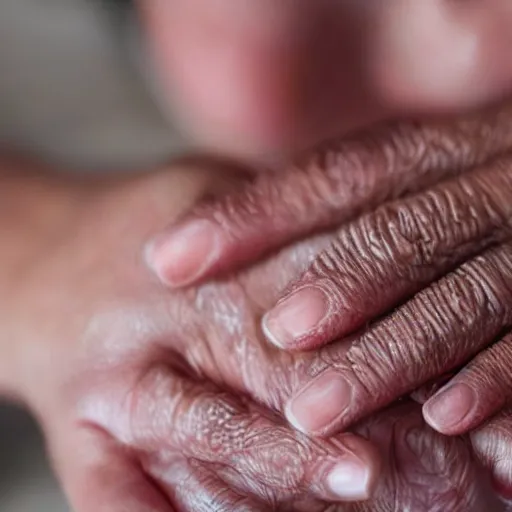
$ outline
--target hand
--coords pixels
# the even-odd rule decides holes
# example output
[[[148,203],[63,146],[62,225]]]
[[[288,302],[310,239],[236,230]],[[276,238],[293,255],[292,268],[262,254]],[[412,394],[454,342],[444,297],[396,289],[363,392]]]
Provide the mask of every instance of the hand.
[[[2,275],[2,337],[5,341],[3,385],[31,407],[43,425],[57,469],[77,512],[143,510],[165,512],[172,510],[269,510],[269,506],[302,503],[307,510],[324,510],[328,501],[367,499],[378,477],[378,454],[368,442],[353,435],[318,442],[292,431],[278,415],[221,384],[237,377],[229,368],[257,364],[248,353],[231,354],[230,343],[242,343],[243,331],[226,332],[223,317],[199,319],[200,297],[171,295],[146,274],[142,257],[143,242],[176,212],[182,210],[200,194],[218,187],[221,175],[208,179],[196,169],[179,169],[111,183],[56,182],[35,177],[33,197],[29,183],[12,189],[27,195],[25,207],[45,196],[48,200],[28,217],[20,206],[21,226],[30,228],[24,250],[8,256]],[[343,489],[335,486],[341,470],[354,474],[355,484],[345,480]],[[216,384],[207,374],[218,365],[217,356],[230,364],[220,370]],[[230,305],[220,286],[217,315]],[[16,243],[5,247],[21,247],[19,228]],[[9,205],[8,183],[2,188]],[[247,314],[256,309],[246,301]],[[13,232],[12,220],[5,228]]]
[[[512,185],[509,157],[504,157],[438,185],[423,193],[386,205],[338,231],[338,241],[314,261],[299,280],[295,281],[273,311],[266,318],[265,327],[271,341],[288,349],[317,347],[356,330],[370,320],[405,301],[435,279],[449,274],[360,335],[332,345],[319,353],[329,362],[324,369],[301,383],[289,394],[288,417],[297,428],[312,433],[331,434],[424,384],[460,366],[491,343],[508,325],[510,265],[509,225]],[[278,239],[287,240],[301,232],[310,231],[313,221],[322,226],[350,215],[360,198],[355,196],[348,206],[326,216],[326,200],[301,211],[302,202],[278,203],[276,198],[296,196],[274,193],[264,195],[259,182],[241,194],[199,209],[191,219],[219,223],[223,229],[215,258],[195,276],[184,273],[179,259],[171,261],[163,250],[155,250],[153,263],[163,280],[172,284],[186,283],[213,273],[248,257],[249,237],[262,227],[256,215],[237,218],[246,197],[254,197],[253,210],[276,211],[275,238],[257,237],[256,254],[275,246]],[[455,393],[436,417],[433,413],[436,396],[426,403],[423,411],[429,423],[441,432],[450,434],[467,432],[508,406],[512,387],[508,369],[509,337],[478,355],[448,387]],[[284,306],[292,294],[298,300],[285,330]],[[263,183],[285,184],[294,191],[291,175],[281,178],[265,178]],[[307,174],[311,190],[318,190],[319,172]],[[167,235],[160,236],[156,247],[171,251],[173,240],[166,244]],[[478,153],[480,145],[462,137],[462,146]],[[498,129],[492,136],[495,141],[503,141]],[[181,230],[186,229],[188,218],[178,225]],[[503,110],[500,124],[509,116]],[[462,262],[461,269],[448,273]],[[305,187],[300,175],[298,187]],[[326,316],[323,304],[332,312]],[[444,137],[445,144],[450,144],[450,137]]]
[[[296,247],[253,270],[223,282],[172,295],[146,276],[142,260],[135,257],[150,234],[212,185],[205,177],[191,171],[181,174],[162,173],[100,187],[90,186],[73,201],[65,217],[58,216],[60,229],[56,233],[38,212],[34,219],[43,230],[36,238],[31,230],[31,252],[15,259],[22,271],[2,274],[3,289],[10,292],[1,307],[3,339],[9,339],[11,375],[10,389],[30,406],[42,423],[57,470],[77,511],[171,511],[294,510],[299,511],[356,510],[346,504],[333,509],[329,503],[342,499],[364,499],[373,491],[374,499],[355,509],[380,512],[394,506],[421,511],[435,503],[439,510],[480,510],[487,505],[501,510],[473,464],[467,444],[458,439],[444,439],[425,427],[417,405],[408,404],[374,417],[357,431],[375,444],[386,457],[379,473],[378,455],[365,439],[348,433],[329,440],[311,439],[287,427],[282,417],[283,398],[305,372],[321,371],[321,359],[284,353],[267,344],[257,326],[260,314],[275,298],[282,287],[328,240],[318,240]],[[49,204],[64,204],[59,194]],[[38,186],[37,199],[47,190]]]

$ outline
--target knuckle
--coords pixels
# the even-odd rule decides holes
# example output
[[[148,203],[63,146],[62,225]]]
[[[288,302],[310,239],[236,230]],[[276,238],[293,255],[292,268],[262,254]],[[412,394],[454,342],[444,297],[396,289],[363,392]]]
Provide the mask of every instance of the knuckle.
[[[282,220],[283,214],[287,213],[286,209],[279,208],[283,201],[282,181],[281,177],[262,175],[256,180],[245,184],[233,192],[215,197],[208,197],[195,208],[193,212],[194,217],[209,219],[219,225],[227,234],[235,239],[245,233],[258,223],[261,219],[276,218]]]
[[[389,129],[377,130],[362,137],[353,138],[324,146],[300,167],[307,170],[308,175],[317,179],[312,180],[314,194],[327,206],[327,210],[333,212],[347,211],[347,205],[352,216],[359,214],[371,204],[380,203],[403,194],[407,187],[403,185],[400,179],[395,179],[412,169],[419,167],[429,167],[426,163],[422,164],[429,152],[423,135],[416,125],[405,125],[401,124]]]
[[[250,219],[258,218],[260,216],[272,216],[281,196],[281,192],[278,185],[278,181],[273,180],[268,176],[263,176],[245,187],[242,194],[231,194],[226,197],[223,209],[225,216],[228,216],[233,221],[240,217],[246,221]]]
[[[424,169],[431,167],[433,162],[429,160],[434,156],[432,151],[429,151],[429,138],[425,127],[417,123],[400,123],[395,130],[390,132],[389,137],[383,146],[386,156],[387,168],[391,171],[398,168],[404,170],[413,168]]]
[[[423,302],[429,306],[428,312],[432,312],[430,324],[435,334],[442,339],[446,339],[457,332],[470,332],[474,329],[480,332],[479,328],[486,314],[492,311],[492,300],[485,286],[481,281],[473,279],[470,267],[457,271],[454,275],[443,281],[437,286],[435,285],[422,296]]]
[[[502,231],[506,234],[509,234],[512,217],[512,204],[511,200],[512,192],[512,176],[510,172],[512,161],[509,159],[502,158],[497,160],[488,168],[482,168],[472,174],[471,177],[475,184],[476,195],[479,199],[480,211],[476,212],[471,212],[477,219],[479,214],[479,216],[485,218],[490,226],[496,230]],[[463,181],[467,189],[467,179]]]

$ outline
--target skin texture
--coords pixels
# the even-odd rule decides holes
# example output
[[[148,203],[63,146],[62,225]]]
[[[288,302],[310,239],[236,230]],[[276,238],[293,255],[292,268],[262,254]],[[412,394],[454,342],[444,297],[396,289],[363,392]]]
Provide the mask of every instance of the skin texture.
[[[175,287],[190,284],[254,261],[289,242],[302,238],[312,233],[334,228],[385,202],[420,190],[507,152],[512,144],[512,102],[494,108],[445,122],[408,122],[381,126],[351,138],[332,141],[298,159],[295,163],[275,174],[263,173],[252,183],[239,192],[227,195],[218,201],[201,204],[192,212],[176,223],[153,244],[160,246],[153,256],[162,260],[155,263],[156,270],[167,284]],[[197,230],[197,236],[181,237],[182,231],[199,224],[207,229]],[[173,241],[179,246],[181,240],[186,241],[189,251],[174,250]],[[202,264],[192,269],[193,254]],[[205,251],[205,238],[214,237]]]
[[[360,153],[317,155],[308,162],[336,163],[322,168],[310,165],[294,171],[299,175],[295,187],[291,176],[263,177],[237,193],[199,207],[153,244],[150,262],[164,283],[180,286],[237,265],[251,257],[248,251],[250,237],[262,229],[257,211],[268,219],[277,210],[276,223],[268,228],[276,237],[256,238],[255,257],[276,246],[279,235],[283,243],[311,231],[314,222],[319,230],[358,211],[359,201],[367,206],[369,198],[387,196],[387,187],[372,187],[374,169],[383,170],[390,183],[407,171],[421,180],[448,178],[431,188],[390,202],[337,230],[336,238],[280,296],[276,306],[263,318],[262,327],[270,342],[291,351],[317,348],[332,343],[313,354],[296,355],[314,366],[298,371],[298,381],[289,389],[279,386],[288,420],[298,429],[321,437],[338,432],[405,395],[458,369],[479,354],[431,399],[434,388],[416,394],[428,400],[422,411],[430,426],[445,434],[459,434],[471,431],[495,415],[498,423],[509,407],[510,385],[510,292],[512,281],[512,258],[509,223],[512,200],[511,161],[507,155],[509,114],[506,105],[497,112],[440,129],[439,125],[419,125],[411,147],[410,130],[390,132],[407,136],[387,138],[394,144],[387,146],[360,144]],[[210,265],[194,275],[179,271],[179,258],[171,259],[176,243],[191,224],[208,222],[211,230],[222,237]],[[346,180],[356,180],[357,173],[370,175],[347,204],[337,197]],[[362,327],[393,308],[394,312],[359,331]],[[372,164],[385,154],[387,166]],[[508,468],[509,459],[505,454],[500,464]],[[372,133],[361,140],[376,141]],[[191,236],[189,250],[196,250]],[[340,146],[354,148],[353,141]],[[400,191],[408,193],[407,181]],[[187,251],[179,255],[186,260]]]
[[[283,418],[289,396],[328,369],[341,371],[339,346],[310,355],[286,354],[267,344],[260,325],[261,317],[286,290],[286,280],[300,277],[317,255],[345,237],[339,232],[294,247],[256,268],[216,283],[170,294],[144,273],[140,250],[145,240],[178,212],[168,207],[172,188],[178,189],[183,209],[211,184],[169,180],[160,176],[78,192],[76,185],[52,186],[51,200],[32,219],[15,235],[7,229],[3,269],[2,338],[8,341],[2,361],[1,383],[5,391],[25,401],[38,415],[46,431],[55,464],[77,511],[266,510],[500,510],[474,458],[489,470],[502,494],[510,488],[508,457],[509,412],[503,410],[467,438],[444,439],[426,426],[417,405],[407,402],[358,424],[356,432],[369,438],[381,454],[383,470],[372,501],[366,504],[331,506],[316,500],[329,498],[324,476],[328,466],[364,452],[375,463],[376,457],[364,442],[348,435],[316,441],[288,427]],[[469,108],[502,94],[510,85],[509,47],[510,4],[507,0],[478,3],[430,2],[424,5],[398,1],[385,8],[360,9],[361,2],[343,2],[343,12],[333,12],[334,2],[246,2],[214,4],[197,0],[142,2],[156,64],[169,89],[173,88],[190,127],[211,143],[239,153],[272,157],[309,145],[333,133],[345,133],[373,121],[428,109],[431,113]],[[498,296],[473,297],[467,275],[484,273],[489,289],[508,278],[508,245],[488,251],[433,290],[443,299],[448,288],[471,290],[454,298],[464,311],[476,307],[475,350],[494,327],[507,325],[507,313],[496,314],[496,325],[482,325],[489,306],[507,300],[506,289],[498,288]],[[482,130],[480,136],[496,145],[484,149],[469,136],[467,159],[437,165],[421,160],[413,167],[421,175],[417,187],[429,185],[444,174],[484,160],[506,148],[507,129],[497,139]],[[373,180],[339,218],[321,222],[309,224],[306,233],[356,217],[367,197],[366,207],[416,188],[411,181],[389,180],[381,196]],[[499,243],[501,232],[493,222],[505,213],[479,208],[475,231]],[[398,311],[383,334],[408,332],[416,318]],[[282,233],[272,234],[268,217],[263,216],[269,236],[257,243],[259,256],[282,245]],[[291,196],[308,206],[309,191],[332,198],[329,180]],[[383,308],[413,291],[413,285],[376,302]],[[292,240],[301,234],[289,229],[290,218],[301,227],[298,205],[282,226]],[[487,374],[484,354],[474,361],[468,375]],[[26,183],[13,191],[9,186],[2,207],[26,192]],[[437,212],[425,199],[402,207]],[[46,184],[34,183],[33,203],[48,190]],[[412,283],[418,286],[438,275],[429,269]],[[217,42],[219,34],[228,34],[222,45],[205,44],[202,34]],[[498,347],[491,356],[500,363],[503,355]],[[430,193],[440,205],[441,188]],[[7,207],[9,222],[19,218]],[[219,254],[213,250],[210,262],[219,262]],[[439,312],[450,319],[452,307]],[[329,340],[327,336],[314,342],[315,347]],[[462,235],[474,232],[464,223]],[[32,234],[18,246],[23,232]],[[398,385],[408,389],[411,383],[406,379]],[[467,320],[472,315],[462,314],[453,318]],[[454,153],[450,144],[440,152]],[[337,55],[337,66],[326,55]],[[248,251],[239,261],[252,258]],[[448,351],[450,365],[455,354]]]
[[[285,397],[303,380],[331,364],[327,349],[311,355],[289,354],[269,345],[260,328],[261,316],[281,292],[336,235],[327,235],[292,247],[256,267],[218,282],[171,293],[150,276],[140,256],[145,240],[205,193],[224,188],[217,173],[214,184],[201,170],[179,167],[172,171],[84,187],[82,183],[38,179],[22,186],[35,192],[31,200],[49,200],[20,218],[26,227],[38,223],[41,229],[31,230],[22,254],[13,243],[2,268],[4,296],[2,307],[2,339],[9,339],[9,363],[2,374],[4,389],[25,402],[34,411],[46,432],[50,453],[73,506],[79,512],[116,511],[252,511],[269,510],[326,512],[408,510],[505,510],[491,490],[489,478],[475,462],[469,438],[446,438],[427,428],[418,405],[408,401],[368,419],[354,430],[362,438],[347,433],[327,440],[308,437],[288,426],[284,418]],[[367,489],[373,491],[372,499],[362,504],[336,504],[327,474],[336,464],[365,462],[376,471]],[[498,461],[491,436],[482,426],[478,446],[491,473]],[[64,203],[66,216],[49,208]],[[55,232],[55,218],[61,222]]]

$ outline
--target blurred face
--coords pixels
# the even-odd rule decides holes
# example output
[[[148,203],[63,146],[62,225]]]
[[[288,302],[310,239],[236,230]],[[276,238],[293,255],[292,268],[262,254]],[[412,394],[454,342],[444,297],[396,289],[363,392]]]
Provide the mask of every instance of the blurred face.
[[[454,113],[500,99],[512,89],[512,2],[508,0],[192,0],[137,0],[146,32],[148,45],[159,91],[190,132],[202,141],[229,151],[259,156],[278,155],[306,147],[332,135],[339,135],[379,120],[408,115]]]

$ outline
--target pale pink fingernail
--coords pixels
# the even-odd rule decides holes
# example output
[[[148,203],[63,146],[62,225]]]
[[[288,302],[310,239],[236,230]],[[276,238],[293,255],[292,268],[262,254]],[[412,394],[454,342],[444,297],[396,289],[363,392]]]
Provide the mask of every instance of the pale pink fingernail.
[[[364,462],[355,457],[351,457],[338,463],[329,473],[327,479],[327,485],[330,491],[339,499],[343,501],[356,501],[368,499],[371,493],[371,474],[370,470]]]
[[[300,289],[281,301],[278,305],[263,317],[263,328],[268,340],[280,348],[292,346],[296,340],[319,328],[329,312],[329,304],[328,299],[324,291],[317,287],[309,286]]]
[[[325,373],[304,388],[290,400],[286,408],[286,415],[288,420],[296,429],[306,433],[320,433],[334,422],[349,407],[352,396],[352,389],[350,383],[338,373],[329,371]]]
[[[462,424],[466,417],[471,414],[477,404],[477,400],[474,391],[469,386],[460,383],[449,386],[435,395],[425,404],[423,409],[425,418],[430,425],[437,430],[442,433],[449,431],[459,426],[463,428]]]
[[[206,273],[218,257],[220,250],[220,236],[217,227],[208,221],[202,220],[186,224],[172,232],[161,235],[148,244],[146,251],[146,258],[149,265],[162,282],[172,287],[180,287],[191,283]]]

